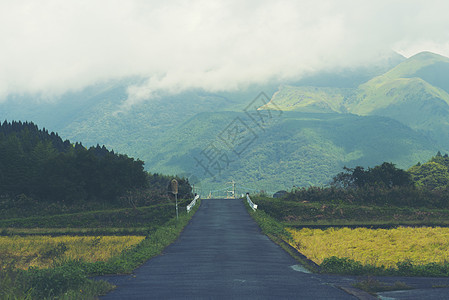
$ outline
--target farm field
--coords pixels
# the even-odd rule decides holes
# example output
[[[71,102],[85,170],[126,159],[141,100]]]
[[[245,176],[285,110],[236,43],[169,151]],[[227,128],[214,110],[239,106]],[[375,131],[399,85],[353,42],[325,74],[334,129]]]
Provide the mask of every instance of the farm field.
[[[435,227],[400,227],[393,229],[342,228],[314,229],[307,228],[299,229],[286,228],[293,238],[286,241],[309,259],[320,265],[327,258],[335,257],[342,258],[347,258],[365,265],[386,268],[396,268],[399,263],[410,263],[416,266],[435,263],[444,264],[449,261],[449,228]]]
[[[174,204],[170,203],[157,204],[145,207],[129,208],[109,208],[102,210],[50,215],[46,214],[29,217],[5,219],[0,218],[0,299],[65,299],[94,299],[112,289],[112,285],[104,281],[93,280],[88,278],[96,275],[129,273],[145,261],[161,253],[163,249],[175,240],[198,208],[200,201],[188,215],[184,206],[190,200],[180,201],[179,221],[176,217]]]
[[[62,236],[56,237],[37,235],[24,237],[18,236],[0,237],[0,268],[7,266],[11,266],[21,269],[27,269],[31,267],[48,268],[55,262],[69,260],[81,260],[88,262],[106,261],[112,257],[118,255],[123,251],[129,249],[138,244],[146,237],[142,236]]]

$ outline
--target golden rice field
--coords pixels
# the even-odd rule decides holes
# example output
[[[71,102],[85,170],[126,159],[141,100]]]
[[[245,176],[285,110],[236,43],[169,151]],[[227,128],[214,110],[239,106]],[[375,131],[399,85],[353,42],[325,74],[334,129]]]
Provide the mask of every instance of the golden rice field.
[[[131,248],[141,242],[146,237],[140,236],[62,236],[58,237],[42,236],[28,236],[24,237],[18,236],[0,237],[0,267],[11,265],[17,268],[26,269],[33,267],[47,268],[55,261],[68,259],[81,260],[88,262],[105,261],[114,256],[120,254],[123,250]]]
[[[362,263],[378,266],[392,267],[396,267],[396,263],[408,260],[416,265],[425,264],[433,262],[438,263],[449,262],[449,228],[433,227],[422,227],[418,228],[404,227],[399,227],[395,229],[373,229],[359,228],[355,229],[345,228],[330,228],[325,230],[317,229],[287,229],[292,235],[294,241],[287,241],[295,248],[304,255],[316,263],[321,264],[325,258],[335,256],[341,258],[349,258]]]

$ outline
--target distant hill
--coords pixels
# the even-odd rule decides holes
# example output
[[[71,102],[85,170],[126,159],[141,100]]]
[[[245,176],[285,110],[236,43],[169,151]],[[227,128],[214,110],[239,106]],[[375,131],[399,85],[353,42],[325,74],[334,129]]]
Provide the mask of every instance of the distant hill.
[[[265,131],[253,129],[257,136],[248,148],[239,156],[233,154],[232,149],[221,147],[222,153],[227,153],[232,161],[221,173],[215,172],[216,180],[202,169],[194,158],[201,157],[201,152],[206,149],[211,142],[218,141],[218,145],[222,144],[217,137],[236,117],[251,125],[251,121],[244,113],[232,112],[222,112],[218,113],[201,113],[181,125],[170,130],[164,138],[159,140],[155,148],[163,150],[142,152],[142,157],[150,168],[166,173],[174,170],[179,174],[184,174],[195,177],[203,187],[218,188],[232,179],[247,187],[275,191],[281,189],[291,189],[294,185],[301,186],[325,184],[345,166],[373,166],[384,161],[395,162],[400,168],[409,168],[414,162],[426,160],[437,152],[438,146],[427,137],[394,120],[385,117],[369,116],[365,117],[348,114],[329,113],[325,114],[294,112],[285,112],[266,127]],[[250,133],[246,139],[253,138]]]
[[[347,106],[350,112],[363,115],[380,115],[393,118],[409,126],[414,129],[427,134],[442,145],[445,149],[449,149],[449,95],[447,91],[449,87],[449,59],[429,52],[425,52],[416,55],[403,62],[385,74],[375,78],[360,86],[354,101]]]
[[[384,74],[377,76],[355,88],[315,87],[307,87],[283,86],[273,97],[271,102],[260,109],[271,109],[277,107],[283,110],[310,112],[324,112],[351,113],[359,115],[375,115],[388,117],[396,120],[430,137],[444,149],[449,149],[449,93],[449,58],[428,52],[422,52],[404,61]]]

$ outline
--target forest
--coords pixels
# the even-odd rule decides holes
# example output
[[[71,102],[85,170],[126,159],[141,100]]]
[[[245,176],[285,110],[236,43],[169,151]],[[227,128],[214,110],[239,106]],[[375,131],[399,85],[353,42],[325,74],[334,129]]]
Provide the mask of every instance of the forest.
[[[169,196],[167,192],[169,182],[173,177],[149,173],[144,170],[144,163],[122,154],[118,154],[104,146],[99,146],[87,148],[80,143],[73,143],[68,140],[64,140],[56,133],[40,128],[32,122],[12,122],[4,121],[0,126],[0,209],[7,209],[13,207],[33,207],[37,205],[78,206],[88,206],[92,207],[97,205],[120,206],[140,206],[167,200]],[[181,178],[177,178],[179,182],[179,198],[186,198],[191,196],[191,189],[188,181]]]
[[[322,187],[313,186],[295,189],[285,195],[284,199],[289,201],[339,203],[366,205],[382,205],[416,207],[445,208],[449,207],[449,156],[438,153],[424,164],[419,163],[407,170],[398,169],[393,163],[386,163],[370,168],[359,167],[351,168],[344,167],[344,170],[336,175],[328,186]]]

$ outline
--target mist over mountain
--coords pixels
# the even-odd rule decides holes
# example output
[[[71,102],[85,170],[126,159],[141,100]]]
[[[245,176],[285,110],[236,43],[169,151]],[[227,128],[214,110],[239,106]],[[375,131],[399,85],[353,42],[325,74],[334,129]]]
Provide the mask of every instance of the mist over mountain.
[[[210,92],[199,89],[192,89],[178,93],[159,93],[157,97],[126,107],[122,105],[129,96],[129,87],[144,83],[145,79],[136,77],[97,84],[78,92],[67,93],[56,102],[38,103],[30,96],[14,96],[0,104],[1,119],[32,121],[74,141],[82,141],[86,146],[104,143],[107,147],[145,161],[145,168],[153,172],[185,175],[206,189],[216,188],[233,179],[250,188],[273,191],[299,186],[325,184],[344,166],[371,166],[387,161],[395,163],[400,167],[407,168],[421,161],[426,161],[439,150],[443,152],[449,149],[449,130],[447,122],[449,115],[448,75],[449,58],[426,52],[407,59],[399,55],[393,55],[381,65],[315,73],[297,80],[274,80],[269,84],[254,84],[238,91]],[[240,120],[254,133],[247,138],[252,141],[249,148],[226,162],[226,167],[210,175],[198,162],[197,158],[215,142],[235,120]],[[257,127],[247,112],[273,112],[272,120],[262,129]],[[255,106],[253,101],[262,91],[269,97]],[[233,154],[233,149],[222,143],[220,153]]]
[[[213,1],[193,0],[188,3],[134,0],[114,2],[99,0],[93,2],[65,1],[64,5],[50,0],[39,2],[26,0],[0,3],[0,34],[2,41],[0,64],[0,102],[10,95],[37,95],[53,101],[69,92],[78,92],[94,84],[137,76],[144,79],[131,85],[126,102],[128,106],[169,92],[178,94],[195,88],[213,93],[241,90],[252,84],[266,84],[274,79],[295,80],[317,71],[330,72],[362,66],[375,66],[394,50],[407,55],[415,45],[447,54],[447,46],[440,38],[445,36],[447,4],[441,2],[436,5],[385,1],[364,3],[352,0],[343,3],[327,0],[317,2],[288,0],[281,3],[268,1]],[[429,41],[435,41],[434,45],[422,45]]]

